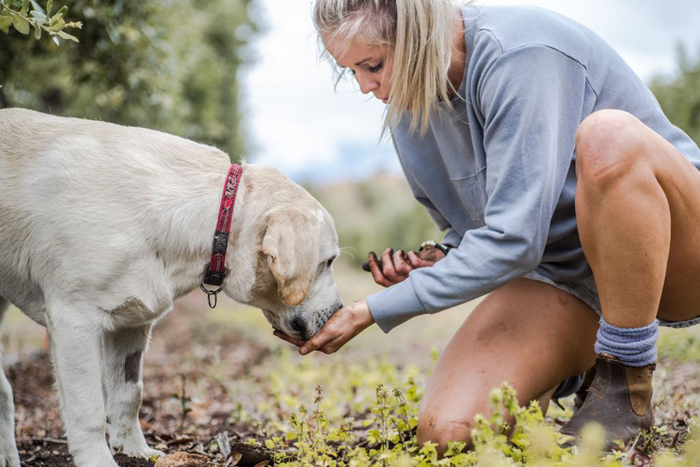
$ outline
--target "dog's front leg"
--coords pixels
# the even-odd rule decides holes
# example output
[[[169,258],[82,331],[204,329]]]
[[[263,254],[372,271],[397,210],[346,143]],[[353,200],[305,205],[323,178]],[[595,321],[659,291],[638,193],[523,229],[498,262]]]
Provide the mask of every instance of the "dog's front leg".
[[[142,432],[139,422],[139,411],[142,401],[142,359],[147,346],[150,334],[151,324],[147,326],[132,328],[106,333],[103,342],[104,382],[105,386],[109,442],[113,452],[121,452],[129,456],[146,459],[164,455],[163,452],[150,448],[147,444]]]
[[[1,360],[2,352],[0,349],[0,467],[20,467],[20,461],[16,446],[14,430],[14,408],[11,387],[4,374]]]
[[[2,366],[2,349],[0,349],[0,467],[20,467],[20,461],[16,447],[14,429],[14,407],[11,387],[5,376]],[[3,297],[0,297],[0,323],[9,305],[9,304]]]
[[[106,418],[102,394],[100,362],[101,336],[102,331],[98,325],[85,319],[90,313],[79,315],[69,308],[51,307],[51,314],[46,316],[51,346],[51,354],[55,371],[62,416],[67,434],[69,451],[73,456],[76,467],[118,467],[112,456],[106,441]]]

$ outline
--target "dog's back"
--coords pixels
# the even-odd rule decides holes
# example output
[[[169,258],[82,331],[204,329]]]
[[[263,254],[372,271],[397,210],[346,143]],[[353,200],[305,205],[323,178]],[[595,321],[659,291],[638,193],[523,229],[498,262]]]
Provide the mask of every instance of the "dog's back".
[[[124,268],[138,265],[137,257],[147,258],[159,236],[182,235],[182,228],[174,229],[171,222],[188,219],[187,227],[209,233],[210,225],[205,228],[196,224],[198,218],[185,211],[185,200],[202,200],[202,205],[216,210],[216,194],[230,162],[228,156],[214,148],[171,135],[151,130],[80,119],[59,117],[22,109],[0,109],[0,293],[40,321],[46,284],[61,284],[64,290],[76,289],[76,293],[87,294],[96,288],[119,286],[115,282],[130,275]],[[142,270],[149,269],[141,263]]]
[[[34,157],[42,157],[45,164],[49,157],[58,158],[68,165],[79,165],[97,170],[102,166],[113,168],[118,165],[135,167],[134,171],[143,170],[176,171],[186,170],[191,171],[206,170],[213,164],[224,168],[230,161],[228,156],[215,148],[169,134],[144,128],[123,126],[99,121],[54,116],[25,109],[1,109],[0,114],[0,164],[9,169],[26,167]]]

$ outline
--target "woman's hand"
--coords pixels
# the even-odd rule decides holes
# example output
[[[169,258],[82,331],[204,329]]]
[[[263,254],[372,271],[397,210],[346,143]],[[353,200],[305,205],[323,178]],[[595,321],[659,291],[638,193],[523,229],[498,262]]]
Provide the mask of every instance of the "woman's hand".
[[[295,338],[284,333],[278,330],[274,330],[273,335],[298,347],[301,347],[305,342],[304,340]]]
[[[372,324],[374,320],[367,305],[366,300],[363,299],[340,309],[333,315],[319,332],[306,342],[283,335],[275,331],[275,335],[291,343],[300,347],[300,354],[305,355],[313,351],[317,350],[327,354],[334,353],[350,340]]]
[[[380,262],[374,252],[370,252],[368,259],[369,270],[372,274],[374,281],[378,284],[388,287],[406,279],[412,270],[424,267],[430,267],[445,256],[443,252],[437,248],[433,247],[426,247],[418,252],[411,251],[405,254],[402,250],[394,252],[391,248],[387,248],[382,254]]]

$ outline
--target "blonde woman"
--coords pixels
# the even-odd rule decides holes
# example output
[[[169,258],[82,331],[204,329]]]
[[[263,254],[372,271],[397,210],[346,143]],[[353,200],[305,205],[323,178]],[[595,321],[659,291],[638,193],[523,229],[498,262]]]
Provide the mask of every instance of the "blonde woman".
[[[375,321],[386,332],[418,314],[433,313],[490,293],[469,316],[443,352],[425,392],[417,439],[438,442],[443,450],[449,440],[468,440],[474,415],[487,411],[489,390],[506,380],[514,386],[522,403],[537,399],[546,411],[549,399],[577,393],[582,404],[563,431],[575,436],[586,421],[602,422],[611,440],[629,440],[654,423],[650,402],[659,324],[682,328],[700,322],[700,234],[700,150],[688,136],[668,121],[649,90],[613,49],[587,28],[550,11],[530,7],[458,6],[449,0],[315,0],[314,19],[324,47],[339,69],[353,75],[363,93],[373,95],[388,105],[386,121],[411,188],[446,234],[442,241],[446,256],[435,263],[388,249],[381,255],[381,267],[373,253],[369,259],[374,280],[388,289],[339,310],[317,335],[305,342],[288,338],[305,354],[316,350],[331,354]],[[582,380],[588,370],[590,391]]]

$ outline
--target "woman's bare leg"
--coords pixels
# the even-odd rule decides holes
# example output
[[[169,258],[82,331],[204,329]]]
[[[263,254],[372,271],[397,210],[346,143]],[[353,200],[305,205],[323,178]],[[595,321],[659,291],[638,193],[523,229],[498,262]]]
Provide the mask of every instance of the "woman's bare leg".
[[[540,400],[545,410],[552,392],[565,378],[582,373],[592,366],[595,358],[593,348],[599,319],[592,309],[573,296],[546,284],[526,279],[518,279],[492,293],[482,301],[457,332],[441,355],[424,395],[418,430],[418,442],[432,441],[439,443],[441,453],[452,440],[469,441],[474,416],[478,413],[490,415],[488,395],[491,389],[507,381],[516,389],[520,402],[525,405],[531,400]]]
[[[700,288],[696,284],[700,271],[700,172],[669,143],[630,114],[613,109],[593,113],[582,123],[577,135],[577,178],[576,208],[579,232],[584,251],[594,273],[606,322],[616,326],[630,328],[647,325],[657,317],[672,321],[689,319],[700,315]]]
[[[597,363],[597,372],[583,406],[563,429],[563,433],[576,436],[588,422],[599,422],[606,428],[609,443],[619,439],[624,443],[636,437],[641,429],[649,429],[653,424],[651,375],[655,367],[657,326],[655,317],[673,321],[689,319],[700,315],[700,289],[694,283],[700,272],[700,237],[696,231],[700,221],[700,172],[669,143],[632,115],[618,110],[604,110],[590,115],[581,125],[576,135],[577,179],[576,207],[578,227],[584,252],[592,268],[600,295],[603,314],[596,349],[600,354]]]

